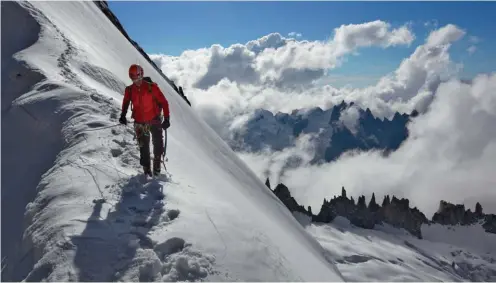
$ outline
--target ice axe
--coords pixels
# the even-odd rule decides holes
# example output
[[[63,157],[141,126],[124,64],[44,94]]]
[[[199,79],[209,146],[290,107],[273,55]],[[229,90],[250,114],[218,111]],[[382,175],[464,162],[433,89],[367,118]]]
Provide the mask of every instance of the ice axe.
[[[168,160],[166,157],[167,140],[167,129],[164,129],[164,146],[162,162],[164,167],[164,170],[167,170],[166,166],[165,161],[169,161]]]
[[[164,132],[164,151],[163,153],[164,159],[166,158],[165,155],[166,157],[167,142],[167,129],[165,129]]]

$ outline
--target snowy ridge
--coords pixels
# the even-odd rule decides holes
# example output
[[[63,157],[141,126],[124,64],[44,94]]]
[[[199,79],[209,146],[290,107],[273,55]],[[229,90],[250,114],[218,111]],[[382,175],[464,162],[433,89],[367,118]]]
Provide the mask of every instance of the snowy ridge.
[[[232,151],[190,108],[186,103],[92,2],[2,2],[2,25],[2,39],[8,38],[11,46],[2,50],[2,72],[2,125],[12,125],[10,130],[20,132],[20,136],[10,135],[2,139],[3,162],[14,162],[10,167],[2,166],[2,215],[10,214],[8,223],[2,220],[2,251],[2,280],[86,281],[193,280],[222,281],[341,281],[342,277],[326,251],[304,230],[279,201]],[[124,86],[128,84],[127,71],[129,65],[138,62],[143,66],[147,75],[157,82],[169,101],[172,114],[168,138],[168,169],[172,174],[156,180],[143,180],[139,175],[138,154],[131,127],[116,125]],[[30,171],[24,160],[40,161],[40,167]],[[20,33],[16,29],[22,22],[29,26]]]

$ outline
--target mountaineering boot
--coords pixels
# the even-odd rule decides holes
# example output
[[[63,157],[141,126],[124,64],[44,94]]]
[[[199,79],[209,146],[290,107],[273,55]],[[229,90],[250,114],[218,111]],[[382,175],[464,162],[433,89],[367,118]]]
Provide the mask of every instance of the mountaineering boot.
[[[151,178],[152,174],[152,173],[149,167],[143,166],[144,173],[145,175],[149,175]]]

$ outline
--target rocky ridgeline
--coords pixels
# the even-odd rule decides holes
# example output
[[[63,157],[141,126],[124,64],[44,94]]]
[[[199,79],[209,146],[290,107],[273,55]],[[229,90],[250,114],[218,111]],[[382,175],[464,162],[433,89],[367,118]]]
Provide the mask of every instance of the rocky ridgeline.
[[[465,206],[462,204],[457,204],[457,205],[441,200],[438,211],[433,215],[432,222],[441,224],[446,225],[469,225],[477,223],[482,221],[482,225],[486,232],[492,233],[496,234],[496,215],[492,214],[484,214],[482,206],[478,203],[476,204],[474,213],[469,209],[465,210]]]
[[[469,225],[482,221],[484,230],[487,232],[496,234],[496,215],[492,214],[485,215],[482,211],[482,207],[478,202],[474,213],[465,209],[464,205],[455,205],[441,200],[439,209],[429,221],[424,214],[415,207],[410,209],[409,200],[404,198],[400,199],[393,196],[386,195],[383,200],[381,205],[377,204],[374,192],[368,204],[366,202],[365,196],[361,195],[356,203],[353,197],[348,198],[344,186],[341,195],[330,200],[324,199],[320,212],[316,215],[312,213],[311,207],[305,208],[301,205],[292,197],[288,187],[283,184],[278,184],[273,192],[286,206],[292,212],[299,212],[311,217],[312,222],[328,223],[333,221],[338,215],[347,218],[353,225],[367,229],[373,229],[376,224],[386,223],[397,228],[403,228],[410,233],[422,240],[421,229],[422,224],[429,224],[436,223],[444,225]],[[267,178],[266,184],[270,189],[270,183]]]

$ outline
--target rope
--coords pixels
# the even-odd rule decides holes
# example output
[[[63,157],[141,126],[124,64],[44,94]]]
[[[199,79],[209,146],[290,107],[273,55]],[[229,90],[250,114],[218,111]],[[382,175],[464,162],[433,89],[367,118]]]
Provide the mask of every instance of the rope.
[[[209,220],[213,226],[220,238],[224,246],[224,256],[221,258],[224,259],[227,254],[227,249],[228,249],[226,244],[221,234],[213,221],[210,216],[206,208],[205,207],[205,212]]]

